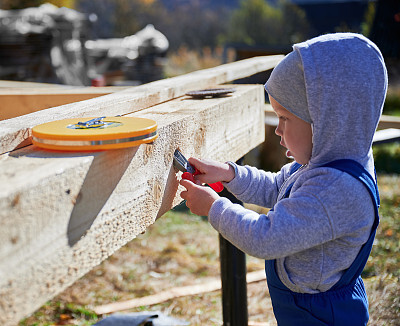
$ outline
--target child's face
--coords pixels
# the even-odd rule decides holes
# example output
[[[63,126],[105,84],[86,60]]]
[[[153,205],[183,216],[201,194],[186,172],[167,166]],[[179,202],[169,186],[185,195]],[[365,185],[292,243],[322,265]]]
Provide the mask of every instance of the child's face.
[[[299,118],[287,110],[270,96],[269,95],[270,102],[279,119],[279,124],[275,131],[276,134],[281,137],[281,145],[288,149],[287,154],[288,157],[293,157],[295,161],[303,165],[308,163],[311,157],[312,151],[312,129],[310,124]]]

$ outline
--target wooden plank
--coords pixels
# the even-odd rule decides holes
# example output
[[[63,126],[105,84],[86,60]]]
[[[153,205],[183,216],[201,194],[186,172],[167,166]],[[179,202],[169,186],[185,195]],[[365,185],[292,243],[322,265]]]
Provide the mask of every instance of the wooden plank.
[[[396,116],[382,115],[377,128],[382,129],[395,128],[400,129],[400,117]]]
[[[214,279],[207,282],[188,286],[177,287],[155,294],[144,297],[131,299],[131,300],[116,302],[95,307],[94,310],[97,314],[107,314],[121,311],[143,306],[148,306],[157,304],[184,296],[190,296],[221,290],[221,279]],[[260,281],[265,281],[266,277],[264,269],[252,272],[246,274],[246,282],[247,284]]]
[[[275,112],[270,104],[265,104],[264,108],[265,110],[265,124],[268,126],[276,127],[278,124],[279,120]]]
[[[377,130],[373,138],[373,144],[375,145],[393,142],[396,142],[400,140],[400,129],[393,128],[389,128],[387,129]]]
[[[40,88],[62,88],[66,86],[61,84],[44,83],[32,82],[20,81],[4,80],[0,80],[0,88]]]
[[[24,88],[0,88],[0,120],[4,120],[13,118],[53,107],[86,100],[101,96],[107,95],[112,93],[126,89],[126,87],[86,87],[80,88],[64,87],[41,88],[28,87]]]
[[[56,87],[0,87],[0,96],[7,95],[13,95],[17,96],[26,95],[44,95],[48,96],[55,95],[80,95],[85,94],[102,95],[110,94],[115,92],[124,90],[131,87],[110,86],[102,87],[86,87],[64,86],[58,86]]]
[[[188,91],[207,88],[222,84],[273,68],[283,57],[282,55],[273,56],[257,57],[231,63],[208,69],[198,71],[185,75],[162,80],[139,86],[130,88],[122,91],[88,100],[77,103],[68,104],[55,108],[51,108],[26,115],[21,117],[0,121],[0,154],[14,150],[17,148],[31,144],[31,128],[35,125],[54,120],[72,117],[125,115],[172,99],[183,95]]]
[[[159,126],[159,138],[152,144],[142,145],[136,148],[90,153],[68,153],[45,151],[31,146],[0,156],[0,245],[0,324],[6,326],[15,324],[21,318],[31,313],[46,301],[53,297],[148,227],[161,215],[180,202],[178,176],[172,165],[173,151],[179,147],[186,156],[208,157],[222,161],[238,159],[264,140],[264,91],[261,85],[235,85],[237,91],[231,96],[213,99],[195,100],[186,96],[131,114],[156,120]]]

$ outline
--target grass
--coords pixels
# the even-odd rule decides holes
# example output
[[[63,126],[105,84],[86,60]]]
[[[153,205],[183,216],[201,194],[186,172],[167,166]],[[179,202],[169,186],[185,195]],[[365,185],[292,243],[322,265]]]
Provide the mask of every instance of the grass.
[[[371,255],[365,268],[363,274],[370,302],[370,310],[371,316],[370,325],[400,325],[400,262],[400,191],[399,187],[400,177],[397,175],[379,175],[378,177],[381,200],[380,216],[381,220],[378,229]]]
[[[374,152],[375,166],[377,171],[381,171],[387,173],[400,173],[400,142],[393,142],[393,143],[374,145]]]
[[[20,326],[75,325],[92,325],[102,317],[95,314],[92,309],[97,305],[149,295],[178,286],[190,285],[205,282],[210,279],[219,277],[219,248],[217,232],[210,226],[204,218],[193,215],[185,211],[174,210],[169,212],[159,219],[145,234],[130,242],[54,299],[46,304],[30,317],[20,322]],[[399,279],[400,275],[400,190],[399,186],[400,179],[399,175],[378,175],[382,203],[380,211],[381,221],[372,253],[363,274],[370,301],[371,325],[381,326],[388,325],[400,325]],[[156,305],[140,307],[129,312],[149,310],[162,311],[168,315],[188,321],[193,325],[220,325],[222,321],[221,292],[216,292],[181,298]],[[248,285],[248,302],[249,320],[253,322],[263,322],[267,325],[275,325],[270,302],[267,292],[265,280]],[[263,269],[264,262],[248,256],[247,263],[248,271]]]

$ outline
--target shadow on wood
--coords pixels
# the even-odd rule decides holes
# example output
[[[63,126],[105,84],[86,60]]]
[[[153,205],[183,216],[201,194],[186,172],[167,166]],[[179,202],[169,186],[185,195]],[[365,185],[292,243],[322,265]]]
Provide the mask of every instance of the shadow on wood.
[[[68,242],[71,247],[86,233],[111,195],[124,174],[136,153],[139,147],[136,147],[118,150],[105,151],[100,155],[95,157],[90,167],[80,191],[77,197],[68,225]],[[102,173],[105,169],[113,168],[113,173],[106,174]]]

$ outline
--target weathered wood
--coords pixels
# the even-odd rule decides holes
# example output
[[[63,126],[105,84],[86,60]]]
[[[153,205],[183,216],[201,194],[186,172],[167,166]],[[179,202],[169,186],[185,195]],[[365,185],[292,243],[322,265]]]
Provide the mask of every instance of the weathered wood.
[[[107,314],[121,311],[143,306],[148,306],[157,304],[177,298],[185,296],[189,296],[201,294],[209,292],[213,292],[221,289],[221,279],[215,279],[207,282],[189,286],[177,287],[152,295],[146,296],[147,297],[136,298],[129,300],[117,302],[95,307],[94,310],[97,314]],[[253,272],[247,273],[246,278],[247,284],[264,280],[266,279],[265,270],[259,270]]]
[[[400,117],[396,116],[382,115],[382,116],[379,122],[378,127],[379,129],[383,129],[394,128],[400,129]]]
[[[9,119],[45,109],[58,106],[90,99],[109,94],[126,89],[126,87],[63,87],[59,86],[46,88],[42,87],[25,87],[21,88],[7,87],[0,88],[0,120],[4,120]]]
[[[50,121],[72,117],[105,116],[125,115],[172,99],[183,95],[188,91],[206,88],[225,83],[271,69],[284,57],[280,55],[275,56],[269,56],[252,58],[223,65],[213,68],[198,71],[180,76],[153,82],[89,100],[65,105],[59,107],[47,109],[11,119],[0,121],[0,154],[14,150],[17,148],[31,144],[31,128],[36,125]]]
[[[208,157],[222,161],[238,159],[264,140],[264,93],[262,85],[235,85],[237,91],[231,96],[213,99],[197,100],[185,96],[143,110],[130,115],[154,119],[158,124],[159,137],[154,143],[126,149],[91,153],[68,153],[45,151],[32,146],[1,155],[0,160],[0,253],[0,325],[14,325],[21,318],[31,313],[47,300],[53,297],[148,227],[162,214],[181,201],[177,174],[172,165],[173,151],[179,147],[186,156]]]
[[[67,86],[61,84],[47,83],[30,82],[22,81],[2,80],[0,80],[0,89],[3,88],[54,88],[63,88]]]
[[[373,144],[375,145],[393,142],[396,142],[400,140],[400,129],[394,128],[387,128],[389,129],[384,129],[376,131],[373,138]]]

